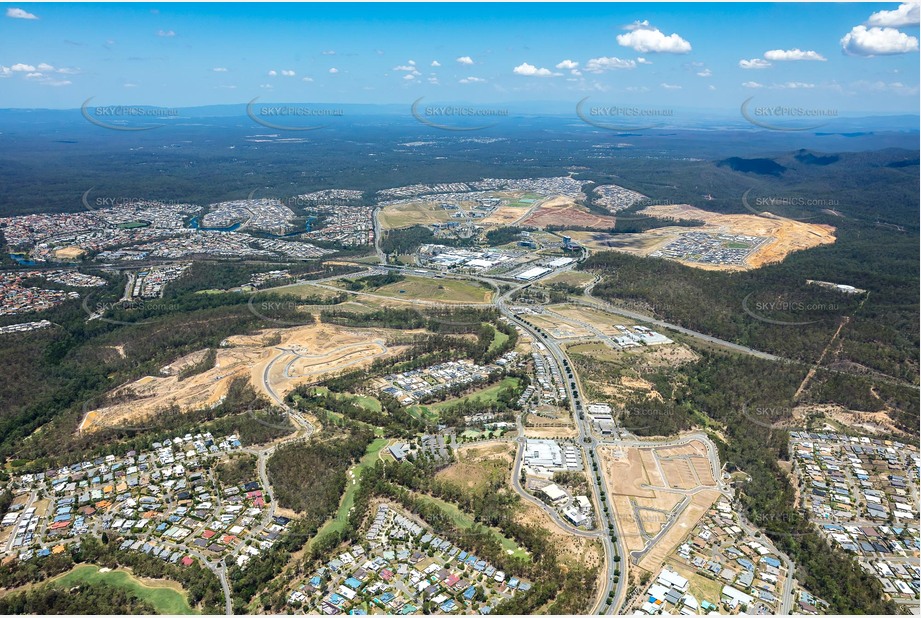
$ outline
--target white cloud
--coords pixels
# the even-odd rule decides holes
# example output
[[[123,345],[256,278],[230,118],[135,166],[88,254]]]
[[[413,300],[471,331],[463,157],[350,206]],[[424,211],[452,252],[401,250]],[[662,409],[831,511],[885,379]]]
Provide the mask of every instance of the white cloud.
[[[17,72],[32,72],[36,71],[36,67],[29,65],[21,63],[16,64],[12,65],[11,70]]]
[[[327,56],[336,55],[336,51],[332,50],[325,50],[321,52],[321,54]]]
[[[700,77],[708,77],[712,76],[712,71],[709,69],[704,69],[696,73]]]
[[[671,90],[675,90],[682,89],[682,86],[673,84],[665,83],[664,82],[659,85],[664,89]]]
[[[415,75],[411,74],[407,74],[403,76],[404,81],[405,80],[413,80],[415,79]]]
[[[827,59],[817,52],[811,50],[807,51],[802,50],[798,49],[786,50],[777,49],[768,51],[763,54],[765,59],[773,61],[798,61],[802,60],[823,61]]]
[[[635,60],[637,64],[649,65],[653,64],[653,63],[644,57],[639,57]]]
[[[268,75],[273,77],[276,76],[277,76],[277,72],[274,70],[269,70],[268,73]]]
[[[469,56],[462,56],[455,59],[457,60],[455,61],[463,65],[473,65],[474,63],[473,59]]]
[[[513,71],[516,75],[528,76],[547,77],[561,75],[558,73],[554,73],[550,70],[542,67],[540,68],[525,62],[515,67]]]
[[[708,86],[708,90],[712,91],[716,91],[718,89],[713,85],[712,84]]]
[[[433,67],[439,67],[442,65],[437,60],[433,60],[430,66]]]
[[[37,16],[22,9],[10,7],[6,12],[6,16],[10,18],[20,19],[35,20],[39,19]]]
[[[638,21],[638,20],[622,28],[629,31],[640,29],[650,29],[651,27],[649,20]]]
[[[483,83],[487,80],[472,76],[459,80],[459,83],[464,84],[479,83]]]
[[[32,73],[28,73],[25,77],[27,79],[37,79],[43,77],[43,74],[40,72],[30,72]]]
[[[134,88],[138,87],[138,84],[134,83],[127,83],[123,84],[123,87],[128,88]]]
[[[408,64],[415,67],[416,63],[414,60],[410,59],[409,61],[408,59]]]
[[[676,33],[666,35],[656,28],[649,25],[648,21],[631,23],[626,29],[630,31],[625,34],[617,35],[616,40],[621,46],[628,47],[642,53],[686,53],[691,51],[691,46],[689,42]]]
[[[765,60],[758,58],[754,58],[749,60],[743,59],[739,61],[738,66],[743,69],[749,70],[756,69],[765,69],[770,67],[773,65],[771,63]]]
[[[307,82],[312,82],[314,81],[313,78],[309,77],[310,76],[306,76],[302,78],[302,81]]]
[[[334,68],[330,68],[328,72],[330,74],[338,74],[339,72],[339,70],[337,68],[333,67]]]
[[[262,84],[261,83],[260,88],[265,89],[273,89],[273,86],[274,85],[266,83],[268,84]]]
[[[772,88],[781,89],[811,89],[815,87],[815,84],[811,83],[799,82],[785,82],[787,83],[773,85]]]
[[[69,80],[57,80],[49,78],[42,82],[41,81],[42,85],[54,87],[61,87],[70,85],[73,83]]]
[[[615,57],[601,57],[590,59],[585,66],[585,70],[594,73],[598,73],[612,69],[630,69],[635,68],[636,64],[635,60],[628,60]]]
[[[437,85],[439,84],[439,81],[437,77],[433,76],[427,78],[427,81],[432,84]]]
[[[879,92],[890,92],[901,95],[912,95],[917,96],[919,90],[919,86],[908,86],[900,82],[891,82],[877,81],[873,82],[867,81],[860,81],[850,84],[852,88],[862,91]]]
[[[57,69],[56,68],[56,72],[62,74],[74,75],[79,73],[81,71],[77,68],[67,67],[62,67]]]
[[[166,31],[161,29],[156,33],[158,37],[167,37],[167,38],[176,36],[176,33],[172,30],[166,30]]]
[[[872,14],[867,22],[870,26],[887,27],[918,26],[921,21],[921,5],[914,3],[902,3],[896,10],[890,11],[880,11]]]
[[[0,65],[0,78],[4,78],[11,77],[12,73],[12,72],[11,68],[6,66]]]
[[[869,29],[862,25],[858,25],[842,38],[840,42],[845,53],[857,56],[871,56],[900,54],[917,51],[920,47],[917,37],[910,36],[893,28],[885,28],[873,27]]]
[[[215,72],[222,72],[220,73],[228,72],[228,69],[224,67],[216,67],[212,69],[214,73]]]
[[[409,60],[407,65],[399,65],[393,68],[394,71],[407,72],[414,76],[418,76],[422,74],[416,68],[414,60]]]
[[[559,69],[570,70],[577,69],[580,63],[567,59],[555,65],[555,68]]]
[[[37,70],[42,71],[53,71],[55,70],[53,66],[46,63],[41,63],[37,66]]]
[[[758,88],[762,88],[765,86],[764,85],[758,82],[752,81],[742,82],[742,86],[746,88],[750,88],[754,89]]]
[[[626,88],[626,91],[634,93],[644,93],[649,91],[649,88],[645,86],[630,86]]]
[[[282,76],[290,77],[294,77],[296,74],[294,70],[281,70],[281,72],[280,72]]]

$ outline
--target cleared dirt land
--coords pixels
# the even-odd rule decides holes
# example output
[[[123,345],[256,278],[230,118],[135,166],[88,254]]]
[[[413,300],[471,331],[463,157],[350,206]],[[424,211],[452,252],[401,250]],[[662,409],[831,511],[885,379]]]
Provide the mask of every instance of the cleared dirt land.
[[[475,491],[484,489],[489,486],[490,481],[506,478],[511,472],[511,467],[514,460],[514,447],[506,443],[485,443],[459,447],[456,451],[457,462],[438,472],[435,476],[461,488]]]
[[[571,197],[558,196],[547,200],[541,204],[528,216],[520,222],[521,225],[542,228],[552,225],[557,226],[572,226],[605,229],[613,228],[615,224],[615,217],[598,215],[589,211],[586,207],[576,203]]]
[[[114,390],[109,400],[120,402],[88,411],[79,427],[82,432],[92,431],[109,426],[135,425],[159,411],[175,405],[182,410],[198,409],[219,404],[234,378],[244,378],[273,400],[272,392],[281,397],[298,385],[317,381],[322,377],[345,369],[365,366],[377,358],[395,355],[404,349],[387,347],[385,340],[395,332],[382,329],[350,329],[322,323],[301,327],[265,330],[256,334],[229,337],[218,351],[214,368],[180,381],[176,375],[147,376]],[[269,345],[272,339],[281,341],[276,345]]]
[[[620,335],[621,331],[615,327],[619,325],[632,325],[636,323],[632,320],[594,308],[571,304],[549,305],[548,309],[559,316],[590,325],[607,335]]]
[[[757,249],[746,259],[745,266],[706,264],[676,260],[693,267],[714,270],[745,270],[780,261],[793,252],[835,242],[835,227],[828,225],[803,222],[771,215],[761,216],[750,214],[721,214],[686,205],[655,205],[642,210],[641,214],[663,218],[703,220],[704,226],[695,228],[672,226],[654,229],[640,234],[612,234],[580,231],[565,232],[590,249],[601,250],[613,249],[636,255],[645,256],[667,244],[685,232],[727,233],[772,238]]]
[[[705,444],[696,440],[685,445],[670,447],[619,447],[607,446],[599,449],[603,473],[611,494],[619,529],[629,552],[639,552],[631,558],[643,569],[654,571],[720,495],[716,489]]]

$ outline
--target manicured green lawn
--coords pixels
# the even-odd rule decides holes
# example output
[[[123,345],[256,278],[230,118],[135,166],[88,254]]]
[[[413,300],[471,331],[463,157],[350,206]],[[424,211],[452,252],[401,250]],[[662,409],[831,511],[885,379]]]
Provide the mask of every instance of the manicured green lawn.
[[[149,586],[144,584],[127,572],[123,571],[114,571],[100,572],[100,566],[85,564],[76,567],[71,571],[52,581],[49,585],[66,588],[81,583],[93,584],[101,582],[124,589],[151,604],[159,614],[198,614],[190,606],[185,595],[173,588],[165,586]]]
[[[488,351],[492,352],[494,350],[505,344],[509,340],[509,335],[499,330],[494,328],[494,335],[493,339],[490,344]]]
[[[453,523],[460,528],[465,529],[472,527],[476,522],[472,516],[462,511],[455,505],[435,497],[424,494],[413,492],[414,496],[422,500],[430,503],[436,506],[446,513]],[[515,556],[530,561],[530,557],[526,551],[519,547],[517,543],[505,536],[498,530],[494,528],[484,526],[485,529],[490,531],[500,543],[503,549]]]
[[[380,452],[389,440],[382,438],[376,438],[368,447],[365,454],[356,465],[351,468],[353,476],[347,479],[347,485],[336,514],[321,527],[314,538],[320,538],[330,533],[343,530],[346,525],[349,512],[354,505],[355,495],[359,489],[361,473],[364,468],[374,465],[378,458]]]
[[[516,377],[507,377],[494,384],[469,394],[463,397],[450,399],[442,402],[431,404],[410,406],[407,411],[414,416],[421,417],[431,420],[436,420],[439,418],[438,413],[443,409],[467,400],[474,399],[479,399],[485,403],[491,403],[497,400],[498,395],[501,390],[508,387],[517,387],[520,380]]]

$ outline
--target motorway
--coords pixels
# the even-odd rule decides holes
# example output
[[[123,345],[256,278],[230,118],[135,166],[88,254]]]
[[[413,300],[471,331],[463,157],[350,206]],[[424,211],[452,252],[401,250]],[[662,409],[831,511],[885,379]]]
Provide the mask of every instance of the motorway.
[[[593,532],[577,532],[582,536],[593,536],[601,540],[605,554],[605,582],[591,613],[617,614],[623,601],[628,579],[627,562],[623,560],[615,561],[615,557],[625,556],[624,545],[615,521],[613,517],[609,522],[617,541],[613,541],[604,526]],[[527,284],[521,284],[501,295],[496,295],[495,304],[501,314],[528,332],[535,341],[542,341],[550,353],[552,359],[557,363],[560,377],[566,376],[564,359],[568,363],[565,354],[555,341],[540,332],[510,311],[506,304],[508,298]],[[588,443],[587,449],[593,463],[597,461],[596,449],[597,443],[592,435],[588,423],[577,414],[575,404],[572,410],[580,444]],[[609,512],[614,512],[609,493],[602,475],[594,476],[586,465],[586,475],[592,488],[596,505],[602,505],[602,491],[608,503]],[[524,440],[519,438],[519,449],[513,474],[513,485],[517,493],[530,500],[535,499],[520,486],[520,471],[524,448]],[[564,377],[563,381],[569,401],[574,404],[583,400],[578,381],[573,389],[573,381],[567,381]],[[554,512],[550,515],[559,525],[563,520]],[[608,604],[608,595],[614,591],[614,601]],[[619,567],[619,576],[615,584],[615,572]],[[563,528],[572,531],[572,527],[564,523]],[[600,521],[602,511],[598,511],[596,519]],[[523,433],[523,428],[519,420],[519,430]]]

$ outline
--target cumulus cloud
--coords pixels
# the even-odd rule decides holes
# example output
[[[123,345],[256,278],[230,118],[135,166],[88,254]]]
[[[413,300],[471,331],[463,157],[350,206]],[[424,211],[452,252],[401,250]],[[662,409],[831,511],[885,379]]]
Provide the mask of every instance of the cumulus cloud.
[[[410,73],[413,77],[421,75],[421,74],[416,67],[414,60],[409,60],[407,65],[399,65],[393,68],[394,71],[402,72],[406,72]],[[406,79],[406,76],[403,78]]]
[[[517,66],[513,70],[513,72],[518,75],[527,76],[548,77],[561,74],[555,73],[548,69],[542,67],[540,68],[525,62]]]
[[[0,65],[0,78],[5,78],[10,77],[12,76],[12,72],[11,68],[6,66]]]
[[[637,64],[649,65],[653,64],[653,63],[644,57],[639,57],[635,60]]]
[[[223,73],[228,72],[228,69],[224,67],[215,67],[211,70],[214,72],[218,72]]]
[[[921,21],[921,5],[914,3],[902,3],[896,10],[890,11],[880,11],[872,14],[867,22],[870,26],[889,27],[918,26]]]
[[[293,70],[281,70],[281,72],[280,72],[282,76],[290,77],[294,77],[297,73]]]
[[[633,60],[622,59],[615,57],[600,57],[590,59],[585,66],[585,70],[594,73],[600,73],[607,70],[616,69],[634,69],[637,63]]]
[[[9,18],[20,19],[35,20],[39,19],[36,15],[19,8],[9,7],[6,12],[6,16]]]
[[[578,68],[579,63],[568,59],[566,59],[555,65],[555,68],[560,69],[568,70],[572,70]]]
[[[810,89],[815,88],[815,84],[811,83],[799,82],[784,82],[786,83],[772,85],[772,87],[778,89]]]
[[[313,78],[309,77],[310,76],[306,76],[302,78],[302,81],[307,82],[312,82],[314,81]]]
[[[455,61],[463,65],[473,65],[474,63],[473,59],[469,56],[462,56],[455,59],[457,60]]]
[[[763,59],[757,58],[747,60],[745,59],[740,60],[738,64],[740,68],[748,70],[759,69],[765,69],[770,67],[773,65],[771,63]]]
[[[22,63],[17,63],[11,66],[11,70],[17,72],[33,72],[37,70],[35,66]]]
[[[746,88],[750,88],[755,89],[764,87],[764,85],[758,82],[752,81],[742,82],[742,86]]]
[[[840,40],[844,52],[850,55],[861,56],[867,56],[892,55],[913,52],[919,50],[919,43],[917,38],[909,35],[893,28],[887,28],[873,27],[869,29],[862,25],[855,27]]]
[[[415,75],[411,74],[407,74],[403,76],[404,81],[405,80],[413,80],[415,79]]]
[[[437,60],[433,60],[430,66],[433,67],[439,67],[442,65]]]
[[[330,68],[328,72],[331,74],[338,74],[339,72],[339,70],[337,68],[333,67],[334,68]]]
[[[666,35],[658,29],[653,27],[646,21],[634,23],[624,28],[629,31],[625,34],[617,35],[616,40],[622,46],[631,48],[642,53],[687,53],[691,51],[691,46],[689,42],[676,33]]]
[[[682,89],[682,86],[674,84],[664,83],[664,82],[659,85],[664,89],[671,90],[675,90]]]
[[[708,77],[712,76],[712,72],[711,70],[707,68],[696,73],[700,77]]]
[[[156,33],[158,37],[165,37],[167,38],[176,36],[176,33],[172,30],[163,30],[161,29]]]
[[[277,72],[274,70],[269,70],[268,73],[268,75],[273,77],[276,76],[277,76]]]
[[[823,61],[827,59],[815,51],[805,51],[798,49],[786,50],[777,49],[768,51],[764,53],[764,58],[771,61],[798,61],[802,60]]]
[[[459,80],[459,83],[464,84],[479,83],[483,83],[487,80],[480,78],[471,76],[463,79]]]

